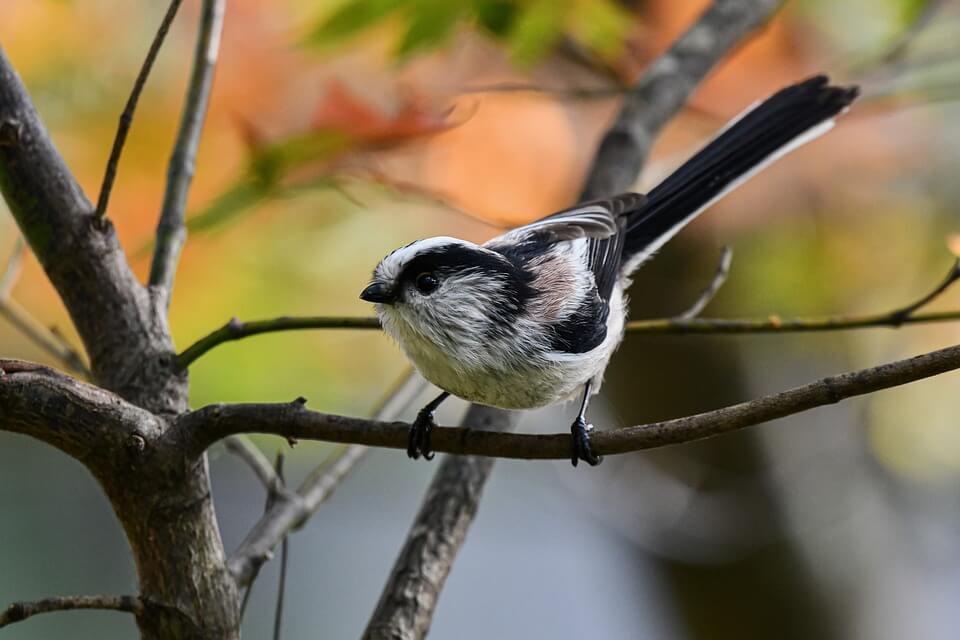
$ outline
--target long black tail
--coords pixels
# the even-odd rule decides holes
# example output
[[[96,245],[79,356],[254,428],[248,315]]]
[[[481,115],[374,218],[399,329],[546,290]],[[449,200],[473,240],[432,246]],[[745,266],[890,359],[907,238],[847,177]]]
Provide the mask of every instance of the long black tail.
[[[765,166],[788,152],[823,133],[831,127],[833,118],[845,109],[858,95],[858,88],[829,86],[827,76],[820,75],[781,90],[734,121],[711,142],[649,193],[644,205],[629,215],[622,263],[628,272],[636,268],[707,207]]]

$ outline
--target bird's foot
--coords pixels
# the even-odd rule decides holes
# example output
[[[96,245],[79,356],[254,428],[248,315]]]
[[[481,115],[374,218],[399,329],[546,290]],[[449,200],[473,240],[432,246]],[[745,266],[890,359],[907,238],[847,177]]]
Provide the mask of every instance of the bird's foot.
[[[418,459],[422,455],[425,460],[432,460],[435,454],[432,450],[431,443],[431,436],[432,430],[435,425],[434,416],[434,411],[428,408],[424,408],[418,413],[416,418],[412,424],[409,431],[407,453],[409,458],[414,459]]]
[[[590,443],[589,432],[594,426],[588,425],[582,417],[578,417],[571,427],[571,463],[576,468],[580,459],[592,466],[596,466],[602,461],[602,457],[593,454]]]

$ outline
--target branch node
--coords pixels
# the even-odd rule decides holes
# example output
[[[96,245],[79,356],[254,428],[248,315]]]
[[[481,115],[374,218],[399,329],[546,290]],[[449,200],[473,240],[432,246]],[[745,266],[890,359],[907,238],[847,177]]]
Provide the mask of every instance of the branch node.
[[[19,121],[11,118],[0,122],[0,146],[16,146],[20,143],[22,128]]]
[[[129,453],[134,456],[138,456],[142,455],[146,448],[146,441],[142,435],[134,434],[128,438],[126,445]]]
[[[718,266],[714,275],[710,282],[690,308],[676,317],[680,320],[691,320],[699,316],[709,303],[713,300],[728,278],[733,256],[733,249],[729,246],[724,246]]]

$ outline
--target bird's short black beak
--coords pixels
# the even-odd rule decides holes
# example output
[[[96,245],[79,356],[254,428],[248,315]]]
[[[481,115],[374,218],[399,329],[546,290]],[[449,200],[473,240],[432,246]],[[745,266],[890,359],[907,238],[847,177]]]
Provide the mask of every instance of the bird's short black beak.
[[[390,287],[380,282],[374,282],[365,288],[359,296],[362,300],[373,303],[392,304],[396,301],[396,296]]]

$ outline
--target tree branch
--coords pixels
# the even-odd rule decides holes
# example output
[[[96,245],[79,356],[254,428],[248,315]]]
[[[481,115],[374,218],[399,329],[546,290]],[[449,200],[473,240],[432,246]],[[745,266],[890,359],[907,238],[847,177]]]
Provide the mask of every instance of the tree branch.
[[[0,368],[0,430],[32,436],[62,450],[91,467],[106,466],[117,463],[110,458],[125,450],[132,455],[139,455],[147,442],[155,441],[163,426],[161,421],[152,414],[123,400],[110,392],[75,379],[50,368],[21,360],[1,359]]]
[[[88,378],[92,375],[80,356],[67,342],[36,319],[11,297],[11,291],[19,275],[25,245],[22,236],[18,236],[15,247],[0,282],[0,315],[4,316],[12,325],[31,341],[68,368]]]
[[[690,320],[696,318],[706,307],[713,299],[722,287],[728,278],[733,256],[733,251],[729,246],[725,246],[722,252],[720,262],[714,276],[711,281],[694,303],[685,311],[677,316],[677,319],[684,320]]]
[[[278,580],[278,587],[277,598],[275,608],[273,632],[273,640],[281,640],[282,620],[286,587],[288,561],[289,557],[289,536],[285,536],[281,544],[281,559],[280,570]],[[284,458],[282,453],[278,453],[275,466],[275,473],[279,481],[278,486],[285,486],[285,480],[283,472],[283,464]]]
[[[484,486],[492,470],[494,459],[474,456],[460,457],[447,456],[441,463],[427,491],[422,504],[393,568],[363,636],[364,640],[394,640],[424,638],[428,632],[441,590],[477,511]],[[478,426],[490,432],[510,430],[517,414],[473,404],[464,419],[464,424]]]
[[[380,329],[378,318],[326,317],[295,317],[285,316],[280,318],[248,322],[242,322],[234,317],[224,325],[196,342],[177,356],[177,366],[182,370],[212,349],[224,343],[266,333],[295,330],[316,329]]]
[[[224,439],[225,448],[245,462],[261,482],[268,493],[275,492],[283,485],[274,468],[264,454],[245,436],[237,435]]]
[[[38,614],[81,609],[110,610],[133,613],[138,616],[144,608],[140,599],[135,596],[100,596],[85,596],[57,597],[31,602],[17,602],[10,604],[0,616],[0,628],[21,621]]]
[[[891,312],[890,316],[892,320],[902,322],[912,316],[914,312],[929,304],[942,294],[954,283],[960,279],[960,256],[954,262],[950,269],[942,281],[931,291],[916,301],[900,309]]]
[[[712,68],[750,33],[765,23],[782,4],[782,0],[715,0],[690,28],[671,45],[645,72],[637,84],[626,93],[620,112],[601,142],[580,200],[594,200],[627,191],[636,180],[659,131],[685,104],[697,86]]]
[[[812,317],[782,318],[774,314],[764,318],[726,319],[720,318],[684,318],[683,314],[675,317],[628,321],[625,329],[627,333],[661,335],[780,333],[830,331],[872,328],[896,328],[906,325],[960,321],[960,310],[935,312],[902,316],[902,310],[877,313]],[[178,366],[185,369],[202,356],[220,344],[256,335],[293,330],[322,329],[380,329],[378,318],[372,317],[319,317],[289,317],[240,323],[244,327],[256,327],[256,330],[233,334],[224,327],[213,332],[182,352],[177,359]]]
[[[296,492],[287,492],[279,497],[261,518],[228,560],[228,568],[240,586],[249,585],[260,566],[271,557],[273,548],[292,531],[303,525],[332,494],[341,481],[366,454],[368,447],[358,444],[347,447],[310,473]],[[374,415],[381,420],[394,418],[406,410],[410,403],[418,397],[428,384],[423,378],[408,371],[397,386],[388,394]]]
[[[172,347],[164,320],[158,317],[147,293],[132,274],[109,220],[94,225],[93,209],[53,145],[23,85],[2,49],[0,49],[0,190],[25,237],[66,306],[89,355],[94,379],[123,397],[165,413],[176,413],[183,404],[181,395],[183,380],[170,375]]]
[[[18,235],[16,239],[14,247],[8,260],[7,265],[0,280],[0,298],[7,298],[11,293],[14,286],[19,278],[25,246],[23,237]]]
[[[183,0],[172,0],[163,18],[134,84],[133,88],[119,120],[118,128],[107,164],[98,199],[95,215],[98,219],[105,215],[120,158],[133,118],[140,95],[167,34],[181,4]]]
[[[682,418],[606,431],[594,431],[591,435],[592,448],[598,455],[610,455],[655,448],[707,438],[837,402],[844,399],[890,388],[960,369],[960,346],[952,346],[925,354],[873,367],[824,378],[796,388],[723,408]],[[252,404],[212,405],[183,416],[174,427],[186,437],[191,433],[196,454],[217,440],[235,433],[268,433],[296,439],[308,439],[405,449],[409,424],[369,420],[314,412],[297,403],[284,404]],[[437,452],[523,459],[568,459],[570,446],[569,433],[542,435],[496,433],[469,427],[436,427],[432,433],[432,446]]]
[[[177,139],[168,167],[168,180],[156,235],[156,245],[149,278],[149,285],[159,288],[168,306],[179,257],[186,237],[185,214],[188,193],[195,169],[195,160],[207,110],[219,48],[225,5],[225,0],[204,0],[193,66]]]

